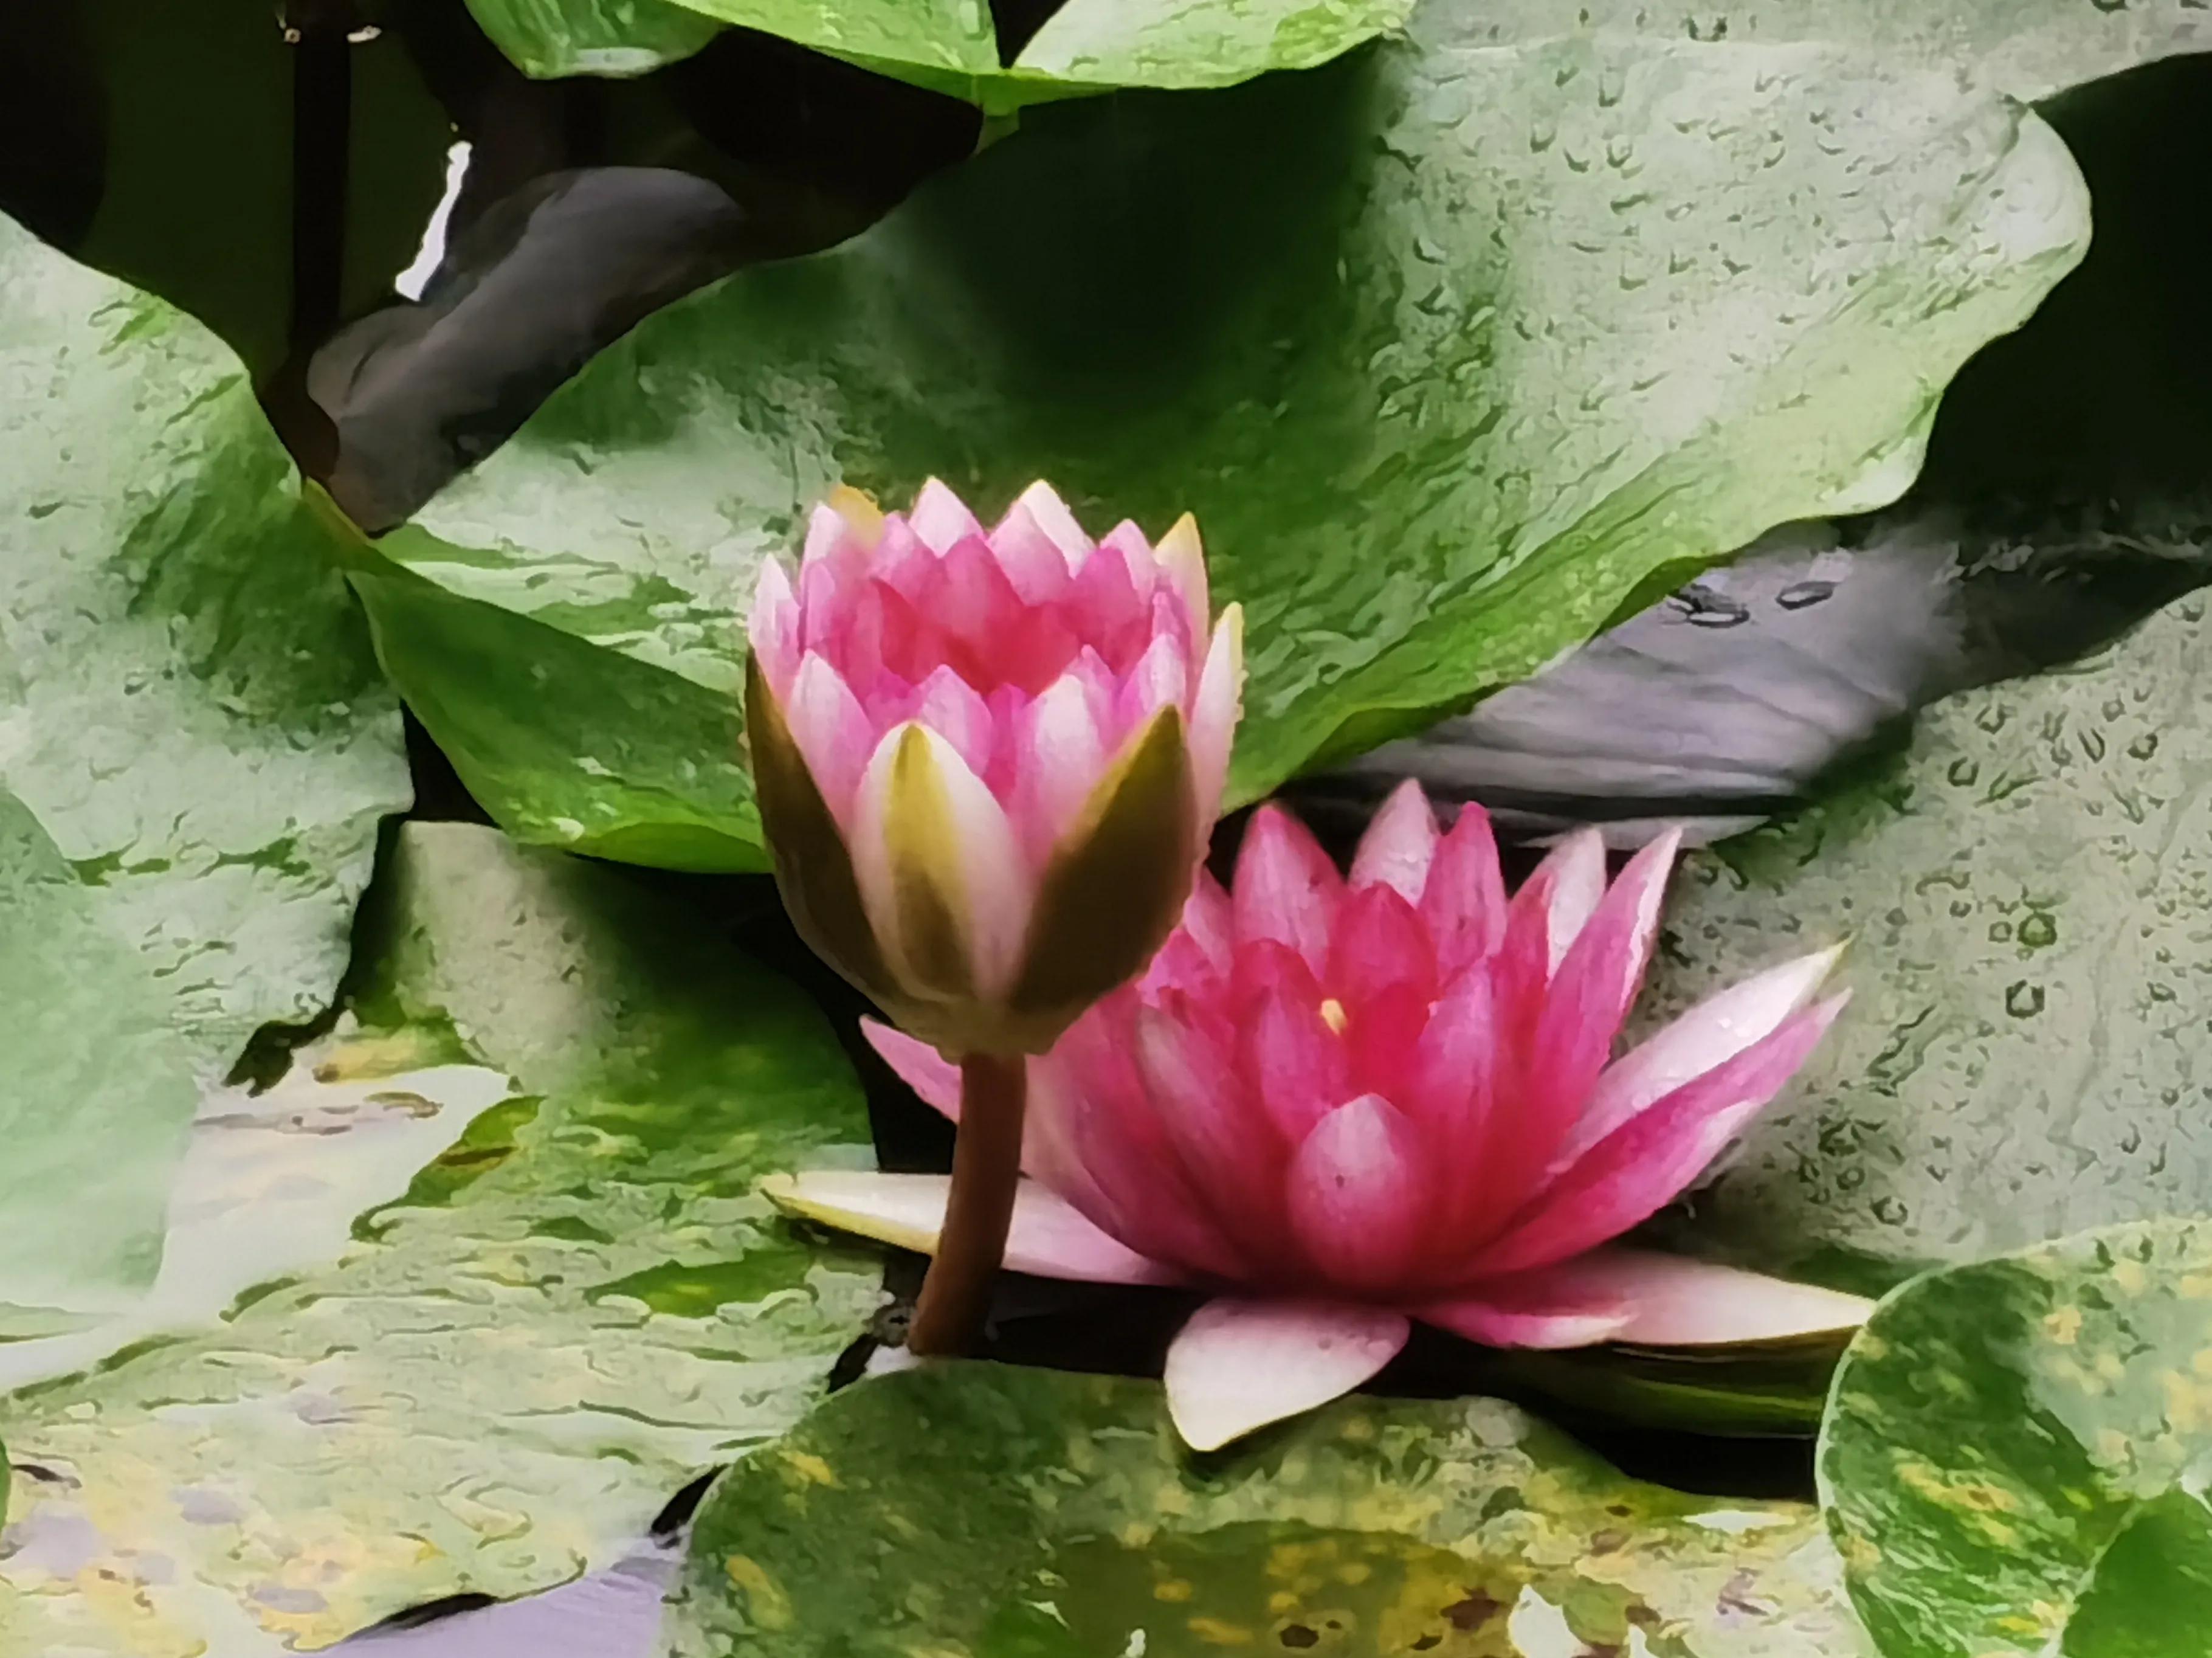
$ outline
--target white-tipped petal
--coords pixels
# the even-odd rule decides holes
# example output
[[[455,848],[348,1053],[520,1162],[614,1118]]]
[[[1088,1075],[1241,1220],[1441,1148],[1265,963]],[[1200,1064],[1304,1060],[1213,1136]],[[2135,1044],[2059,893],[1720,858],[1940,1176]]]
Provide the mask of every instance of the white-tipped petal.
[[[1562,1167],[1647,1106],[1765,1038],[1785,1020],[1812,1003],[1841,959],[1845,947],[1839,945],[1772,966],[1696,1004],[1603,1070],[1555,1166]]]
[[[955,1122],[958,1121],[962,1081],[958,1064],[946,1058],[934,1047],[876,1019],[864,1016],[859,1022],[863,1036],[875,1051],[924,1101]]]
[[[1071,572],[1086,561],[1095,545],[1060,497],[1044,480],[1037,480],[1022,493],[1017,503],[1059,549]]]
[[[1361,838],[1354,856],[1347,885],[1354,890],[1375,885],[1387,885],[1413,905],[1419,905],[1439,838],[1434,815],[1419,779],[1408,778],[1394,791]]]
[[[1025,605],[1042,606],[1064,598],[1073,580],[1067,555],[1024,503],[1017,502],[990,534],[989,546],[1010,586]]]
[[[1606,1248],[1562,1265],[1546,1275],[1590,1298],[1613,1301],[1628,1316],[1612,1340],[1656,1346],[1711,1346],[1777,1341],[1851,1332],[1864,1321],[1875,1303],[1861,1297],[1687,1257],[1629,1248]]]
[[[791,684],[788,696],[781,699],[787,728],[830,813],[842,827],[851,825],[855,795],[875,746],[872,726],[858,699],[835,668],[821,655],[811,652],[805,655]]]
[[[781,704],[787,698],[801,658],[801,613],[788,574],[777,559],[764,560],[757,580],[748,625],[749,641],[770,691]]]
[[[1266,1424],[1319,1407],[1358,1387],[1380,1372],[1404,1346],[1411,1332],[1407,1316],[1387,1309],[1346,1303],[1222,1298],[1201,1307],[1175,1338],[1166,1358],[1165,1383],[1170,1415],[1183,1440],[1197,1451],[1214,1450]]]
[[[941,555],[966,537],[981,535],[981,527],[967,506],[952,490],[933,477],[924,483],[907,517],[914,533],[933,552]]]
[[[1032,867],[1041,868],[1061,835],[1083,810],[1106,770],[1108,757],[1090,692],[1082,678],[1069,673],[1045,689],[1020,716],[1015,810],[1018,837],[1028,851]]]
[[[1243,678],[1243,613],[1240,605],[1232,604],[1224,610],[1214,630],[1190,709],[1188,741],[1201,837],[1210,831],[1220,808],[1235,733],[1241,713]]]
[[[1605,845],[1598,830],[1587,827],[1573,832],[1554,847],[1531,877],[1532,881],[1548,874],[1552,877],[1547,915],[1550,969],[1555,972],[1602,899],[1607,884]]]
[[[1209,587],[1201,540],[1194,516],[1185,512],[1154,547],[1154,558],[1162,576],[1182,595],[1188,613],[1190,637],[1194,641],[1206,635],[1210,614]]]
[[[951,1188],[950,1176],[849,1171],[819,1171],[769,1176],[759,1189],[785,1212],[917,1253],[933,1255],[942,1230]],[[1031,1179],[1018,1185],[1005,1261],[1006,1270],[1064,1280],[1133,1284],[1170,1284],[1182,1281],[1176,1269],[1138,1254],[1099,1228],[1060,1197]]]

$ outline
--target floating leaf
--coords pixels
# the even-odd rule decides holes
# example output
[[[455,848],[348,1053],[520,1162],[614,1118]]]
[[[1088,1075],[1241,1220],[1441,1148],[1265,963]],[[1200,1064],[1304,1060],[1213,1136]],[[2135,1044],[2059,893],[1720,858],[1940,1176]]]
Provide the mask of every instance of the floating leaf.
[[[1344,1401],[1232,1452],[1194,1460],[1179,1446],[1156,1383],[953,1362],[865,1382],[836,1396],[787,1438],[723,1477],[700,1512],[666,1638],[676,1658],[859,1658],[928,1651],[1178,1658],[1228,1649],[1483,1655],[1644,1649],[1683,1658],[1861,1651],[1814,1516],[1794,1503],[1718,1503],[1630,1481],[1556,1431],[1497,1401]]]
[[[2198,0],[1730,0],[1694,7],[1644,0],[1577,0],[1571,19],[1553,0],[1485,0],[1479,34],[1500,46],[1554,36],[1565,27],[1601,32],[1632,31],[1726,45],[1800,43],[1867,48],[1894,61],[1960,68],[2021,98],[2039,98],[2156,58],[2212,48],[2212,20]]]
[[[2212,1446],[2212,1222],[2173,1220],[2112,1228],[1917,1278],[1885,1301],[1845,1357],[1824,1429],[1820,1466],[1825,1509],[1844,1561],[1852,1598],[1885,1658],[2144,1658],[2200,1651],[2212,1619],[2212,1516],[2202,1496]]]
[[[608,656],[607,677],[646,667],[736,702],[744,606],[760,560],[795,547],[807,508],[841,479],[896,500],[935,472],[993,509],[1044,475],[1100,523],[1127,515],[1157,533],[1188,506],[1206,532],[1217,594],[1246,602],[1254,649],[1235,788],[1249,799],[1317,757],[1355,752],[1539,666],[1595,631],[1656,575],[1711,560],[1784,519],[1876,504],[1910,480],[1938,387],[1966,353],[2017,321],[2079,254],[2087,225],[2077,174],[2050,129],[2001,100],[1961,97],[1948,77],[1884,72],[1840,55],[1569,41],[1511,52],[1467,49],[1437,7],[1415,32],[1342,64],[1201,99],[1132,100],[1052,111],[831,253],[745,271],[655,315],[603,355],[384,554],[474,606],[526,615]],[[613,715],[574,765],[485,800],[518,835],[558,844],[611,791],[643,814],[686,756]],[[471,686],[496,667],[518,719],[556,677],[554,643],[541,637],[507,662],[471,652]],[[432,652],[401,662],[398,620],[380,617],[388,664],[419,710],[459,703]],[[757,832],[713,779],[668,812],[745,842]],[[511,779],[568,743],[566,728],[477,764]]]
[[[1005,70],[990,8],[981,0],[468,0],[479,24],[515,63],[533,76],[641,73],[697,52],[725,22],[772,34],[1006,113],[1032,103],[1124,88],[1224,87],[1273,70],[1313,68],[1403,22],[1414,0],[1066,0]]]
[[[70,1539],[0,1561],[0,1645],[8,1650],[252,1655],[322,1645],[410,1605],[456,1594],[520,1594],[613,1563],[672,1493],[698,1472],[791,1425],[878,1299],[862,1261],[798,1240],[751,1188],[767,1171],[866,1158],[860,1094],[833,1038],[799,994],[736,952],[690,895],[658,896],[623,875],[551,855],[522,853],[485,828],[413,825],[399,838],[362,1045],[343,1051],[337,1070],[355,1078],[465,1050],[515,1077],[523,1090],[480,1113],[397,1198],[362,1216],[342,1258],[257,1286],[211,1326],[145,1337],[89,1372],[25,1389],[0,1407],[0,1428],[16,1457],[51,1475],[17,1492],[17,1535]]]
[[[1858,1257],[1893,1277],[1899,1265],[1972,1258],[2083,1227],[2212,1205],[2212,1136],[2205,1131],[2203,1001],[2209,974],[2200,918],[2212,899],[2212,840],[2200,734],[2212,709],[2204,598],[2185,595],[2101,655],[2061,674],[1962,692],[1925,710],[1908,747],[1868,766],[1815,808],[1697,856],[1677,881],[1654,975],[1654,1017],[1778,955],[1855,934],[1844,974],[1857,993],[1853,1006],[1714,1186],[1697,1201],[1694,1237],[1780,1271],[1817,1271],[1820,1258]]]
[[[398,709],[323,533],[300,503],[293,466],[263,419],[242,366],[207,330],[165,303],[70,262],[7,220],[0,219],[0,513],[13,528],[0,575],[0,782],[27,805],[89,889],[108,928],[146,960],[202,1073],[221,1074],[263,1023],[307,1019],[325,1003],[345,963],[354,904],[370,875],[380,820],[410,801]]]

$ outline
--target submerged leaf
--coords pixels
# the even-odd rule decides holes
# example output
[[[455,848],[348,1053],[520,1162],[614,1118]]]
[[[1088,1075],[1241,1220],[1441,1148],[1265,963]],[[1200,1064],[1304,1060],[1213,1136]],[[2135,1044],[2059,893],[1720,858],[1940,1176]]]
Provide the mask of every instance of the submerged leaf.
[[[603,651],[735,700],[743,646],[735,618],[761,560],[796,544],[805,509],[841,480],[897,499],[936,472],[993,510],[1041,475],[1066,484],[1085,520],[1128,515],[1155,533],[1188,504],[1206,527],[1216,598],[1246,600],[1254,650],[1232,792],[1249,799],[1315,759],[1352,753],[1539,667],[1593,631],[1655,576],[1715,559],[1782,521],[1886,501],[1911,477],[1937,388],[1970,351],[2019,321],[2080,253],[2087,226],[2077,174],[2050,129],[2002,100],[1962,95],[1945,76],[1887,73],[1846,55],[1572,40],[1505,52],[1468,48],[1460,14],[1437,5],[1414,19],[1414,34],[1328,69],[1202,99],[1161,98],[1051,111],[834,253],[746,271],[656,314],[600,357],[483,466],[434,501],[422,521],[436,542],[386,542],[383,553],[470,601],[525,613]],[[396,672],[410,699],[451,698],[434,659]],[[611,780],[552,776],[532,786],[540,799],[599,794]],[[518,661],[504,700],[526,710],[532,667]]]
[[[1812,1512],[1789,1503],[1717,1503],[1628,1480],[1554,1430],[1497,1401],[1343,1401],[1239,1448],[1194,1461],[1178,1445],[1156,1383],[969,1363],[943,1363],[847,1389],[785,1439],[722,1478],[701,1511],[666,1637],[677,1658],[789,1658],[967,1651],[1061,1658],[1193,1658],[1229,1649],[1489,1655],[1650,1650],[1678,1658],[1849,1658],[1862,1649]]]
[[[88,1372],[23,1389],[0,1406],[0,1428],[15,1455],[54,1475],[33,1486],[16,1523],[70,1546],[18,1551],[0,1564],[0,1646],[12,1651],[221,1652],[228,1658],[325,1644],[395,1612],[454,1594],[521,1594],[614,1563],[671,1494],[698,1472],[791,1425],[878,1301],[875,1274],[860,1260],[796,1238],[753,1186],[777,1168],[866,1160],[860,1097],[833,1038],[802,997],[735,951],[694,899],[659,898],[618,874],[554,855],[520,852],[489,829],[416,824],[400,838],[360,1045],[339,1051],[341,1072],[463,1051],[514,1076],[521,1092],[481,1114],[398,1196],[362,1216],[343,1255],[240,1295],[216,1325],[197,1306]]]
[[[2173,1220],[2117,1227],[1914,1279],[1878,1310],[1843,1362],[1824,1430],[1820,1465],[1824,1504],[1856,1606],[1886,1658],[2145,1658],[2201,1651],[2212,1612],[2212,1519],[2202,1496],[2212,1439],[2212,1223]]]

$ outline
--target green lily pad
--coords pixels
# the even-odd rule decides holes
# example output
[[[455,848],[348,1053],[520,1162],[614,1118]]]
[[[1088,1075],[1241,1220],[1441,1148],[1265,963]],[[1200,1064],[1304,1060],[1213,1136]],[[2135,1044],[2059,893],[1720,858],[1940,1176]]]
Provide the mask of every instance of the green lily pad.
[[[421,711],[493,698],[514,735],[476,766],[505,780],[484,802],[518,835],[550,841],[617,798],[641,829],[691,751],[624,715],[638,663],[736,703],[751,581],[762,560],[796,547],[808,507],[842,479],[898,502],[935,472],[994,514],[1036,476],[1050,477],[1099,527],[1127,515],[1158,533],[1186,507],[1198,513],[1218,594],[1247,605],[1251,674],[1233,791],[1249,800],[1310,762],[1368,746],[1548,661],[1656,582],[1721,556],[1778,521],[1885,501],[1911,478],[1939,387],[1968,352],[2018,321],[2080,254],[2087,224],[2078,174],[2050,129],[2004,101],[1960,95],[1948,77],[1875,70],[1845,54],[1569,41],[1511,52],[1469,49],[1443,7],[1345,64],[1199,99],[1134,99],[1050,110],[840,249],[745,272],[648,318],[380,553],[480,609],[465,693],[435,653],[394,648],[404,624],[368,593],[395,678]],[[497,672],[496,612],[524,615],[594,648],[623,680],[596,734],[526,739],[552,655],[541,638]],[[758,833],[715,774],[685,789],[668,821],[714,821],[739,844]],[[592,757],[542,775],[541,751]]]
[[[2202,1496],[2212,1469],[2212,1222],[2166,1220],[2104,1229],[1915,1279],[1884,1302],[1845,1356],[1823,1431],[1820,1466],[1824,1509],[1846,1568],[1851,1597],[1885,1658],[2145,1657],[2201,1651],[2212,1613],[2212,1520]]]
[[[16,1491],[17,1534],[74,1540],[0,1560],[0,1647],[10,1651],[253,1655],[323,1645],[407,1606],[457,1594],[521,1594],[611,1564],[688,1478],[793,1424],[880,1298],[865,1259],[794,1236],[752,1186],[768,1171],[867,1158],[860,1093],[827,1026],[799,993],[738,953],[691,893],[660,894],[600,865],[516,850],[493,830],[414,824],[403,832],[378,909],[362,1035],[331,1073],[356,1082],[470,1057],[516,1079],[491,1106],[471,1072],[466,1131],[356,1222],[335,1261],[290,1264],[208,1320],[147,1334],[88,1370],[23,1388],[0,1405],[0,1429],[18,1461],[48,1472]]]
[[[1681,1228],[1686,1239],[1784,1272],[1831,1277],[1851,1261],[1891,1281],[1914,1265],[1974,1258],[2091,1226],[2212,1206],[2212,1138],[2203,1125],[2212,1084],[2203,1066],[2203,909],[2212,899],[2212,842],[2198,735],[2212,714],[2204,596],[2175,600],[2130,637],[2069,670],[1962,692],[1924,710],[1907,747],[1866,765],[1814,808],[1697,856],[1674,885],[1649,1003],[1655,1019],[1759,964],[1821,942],[1855,938],[1844,972],[1857,999]]]
[[[1623,1649],[1678,1658],[1815,1653],[1842,1658],[1863,1650],[1814,1513],[1796,1503],[1721,1503],[1630,1481],[1553,1429],[1498,1401],[1342,1401],[1236,1451],[1194,1460],[1179,1446],[1156,1383],[954,1362],[865,1382],[834,1397],[785,1440],[723,1476],[701,1510],[665,1637],[675,1658],[787,1658],[952,1652],[1097,1658],[1310,1649],[1326,1654],[1418,1651],[1485,1658]]]
[[[724,23],[767,32],[1008,114],[1029,103],[1126,88],[1202,88],[1230,85],[1273,70],[1311,68],[1402,23],[1414,0],[1067,0],[1006,69],[987,0],[468,0],[479,23],[512,60],[531,75],[638,74],[696,52]]]
[[[2034,99],[2166,56],[2212,49],[2212,17],[2197,0],[1725,0],[1719,4],[1645,0],[1577,0],[1571,15],[1553,0],[1485,0],[1485,36],[1500,45],[1553,37],[1566,27],[1596,32],[1629,31],[1727,45],[1800,43],[1847,46],[1873,50],[1894,61],[1955,67],[2019,97]]]
[[[263,418],[242,365],[208,330],[165,303],[70,261],[0,218],[0,517],[11,526],[0,594],[0,783],[23,802],[88,889],[107,928],[145,960],[202,1074],[221,1075],[264,1023],[307,1020],[326,1003],[346,962],[354,904],[370,877],[380,820],[411,800],[396,698],[378,669],[365,626],[330,555],[331,542],[300,502],[295,470]]]
[[[0,1336],[12,1338],[118,1305],[150,1282],[160,1262],[169,1180],[198,1100],[188,1052],[167,1021],[167,1000],[143,960],[103,923],[97,894],[85,889],[25,806],[0,791],[0,1003],[9,1018],[8,1084],[0,1094],[0,1141],[8,1149],[0,1173]]]

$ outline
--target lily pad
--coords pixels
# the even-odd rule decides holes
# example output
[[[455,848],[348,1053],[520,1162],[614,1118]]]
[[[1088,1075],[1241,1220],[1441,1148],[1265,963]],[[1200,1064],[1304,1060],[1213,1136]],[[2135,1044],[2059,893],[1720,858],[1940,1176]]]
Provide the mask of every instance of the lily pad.
[[[514,849],[493,830],[415,824],[402,833],[374,934],[380,945],[361,1011],[368,1033],[343,1068],[353,1078],[466,1054],[514,1076],[521,1090],[484,1110],[395,1198],[360,1217],[342,1257],[254,1286],[213,1322],[146,1336],[89,1370],[21,1390],[0,1407],[0,1430],[19,1462],[46,1472],[16,1493],[16,1534],[46,1542],[0,1561],[0,1646],[9,1650],[252,1655],[323,1645],[413,1605],[462,1593],[506,1596],[550,1587],[617,1560],[672,1493],[698,1472],[790,1426],[879,1300],[876,1274],[860,1259],[798,1240],[751,1188],[769,1170],[866,1159],[860,1090],[825,1024],[798,992],[737,952],[691,894],[660,895],[600,866]]]
[[[1156,1383],[954,1362],[865,1382],[836,1396],[789,1436],[723,1477],[701,1511],[665,1638],[676,1658],[792,1658],[941,1652],[1191,1658],[1227,1648],[1347,1653],[1425,1651],[1488,1658],[1613,1649],[1684,1658],[1814,1653],[1844,1658],[1863,1649],[1813,1511],[1789,1503],[1718,1503],[1630,1481],[1556,1431],[1495,1400],[1396,1402],[1349,1399],[1233,1452],[1193,1460],[1180,1448]]]
[[[1486,0],[1481,9],[1486,37],[1501,46],[1552,37],[1566,27],[1604,33],[1629,31],[1727,45],[1799,43],[1863,47],[1899,61],[1957,68],[2021,98],[2035,99],[2160,58],[2212,49],[2212,17],[2197,0],[1725,0],[1717,5],[1680,0],[1577,0],[1571,16],[1553,0]]]
[[[1969,351],[2018,322],[2081,253],[2087,217],[2077,173],[2051,130],[2004,100],[1960,95],[1948,76],[1881,70],[1846,54],[1572,40],[1507,52],[1467,46],[1459,9],[1432,6],[1398,40],[1328,68],[1199,99],[1156,98],[1050,110],[840,249],[744,272],[656,314],[599,357],[383,554],[477,607],[527,616],[605,655],[609,679],[645,667],[736,702],[750,586],[762,560],[794,548],[807,508],[841,479],[896,501],[935,472],[989,509],[1046,475],[1100,527],[1127,515],[1156,530],[1195,509],[1219,594],[1245,601],[1253,648],[1233,792],[1249,800],[1313,760],[1358,751],[1544,664],[1662,577],[1717,558],[1780,521],[1879,504],[1911,480],[1940,387]],[[571,766],[485,797],[518,834],[550,841],[618,792],[646,827],[681,747],[611,710],[587,776]],[[549,640],[493,674],[498,647],[470,652],[469,694],[495,700],[516,733],[479,771],[514,779],[568,740],[521,735],[554,672]],[[395,649],[402,620],[379,615],[387,663],[419,711],[459,703],[435,653]],[[757,833],[714,779],[686,791],[670,820],[717,821],[739,844]]]
[[[27,806],[90,893],[109,930],[144,959],[202,1075],[221,1075],[263,1023],[307,1020],[325,1003],[345,966],[354,906],[371,873],[380,820],[411,800],[398,708],[322,530],[301,506],[294,466],[264,420],[242,365],[208,330],[163,302],[73,263],[0,218],[0,517],[11,526],[0,592],[0,783]]]
[[[1924,710],[1907,747],[1870,763],[1816,807],[1697,856],[1674,885],[1650,1002],[1654,1018],[1777,954],[1854,936],[1844,973],[1857,994],[1853,1006],[1682,1227],[1688,1240],[1801,1276],[1852,1257],[1894,1278],[1902,1266],[1970,1259],[2095,1225],[2212,1206],[2212,1074],[2203,1064],[2204,910],[2212,901],[2212,806],[2203,786],[2204,729],[2212,712],[2205,597],[2176,600],[2118,644],[2065,672],[1961,692]]]
[[[1845,1564],[1851,1597],[1885,1658],[2142,1658],[2201,1651],[2212,1612],[2212,1515],[2203,1501],[2212,1449],[2212,1222],[2172,1219],[2109,1228],[1917,1278],[1885,1301],[1845,1356],[1824,1429],[1820,1463],[1824,1509]]]
[[[1006,69],[987,0],[468,0],[487,34],[525,71],[537,76],[641,73],[698,52],[724,23],[764,31],[1006,113],[1032,103],[1125,88],[1202,88],[1230,85],[1272,70],[1313,68],[1403,22],[1415,0],[1066,0]]]
[[[169,1180],[197,1101],[188,1053],[167,1021],[167,1001],[144,961],[103,923],[97,904],[21,802],[0,791],[0,1003],[9,1018],[8,1084],[0,1094],[0,1140],[8,1149],[0,1173],[0,1335],[11,1339],[117,1305],[151,1282],[161,1258]]]

